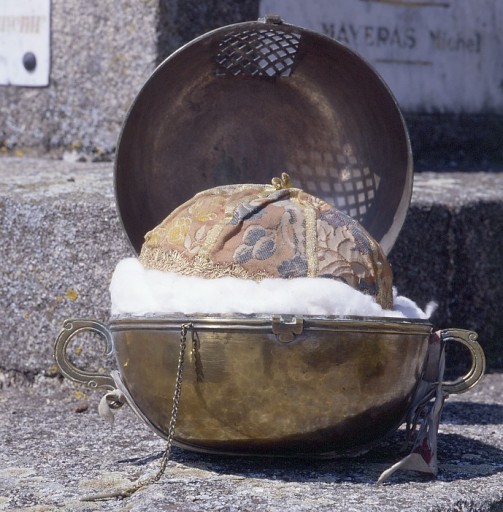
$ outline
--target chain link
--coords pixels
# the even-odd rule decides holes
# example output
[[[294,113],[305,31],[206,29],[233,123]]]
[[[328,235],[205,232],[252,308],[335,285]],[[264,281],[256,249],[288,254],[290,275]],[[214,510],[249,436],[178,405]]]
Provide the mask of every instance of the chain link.
[[[186,344],[186,338],[188,330],[192,327],[192,323],[185,323],[187,324],[182,324],[180,334],[180,348],[175,387],[170,423],[168,429],[167,445],[161,461],[161,466],[156,475],[155,475],[144,484],[147,485],[158,481],[163,475],[170,457],[171,449],[174,436],[179,406],[183,376],[183,372]]]
[[[161,460],[161,464],[159,469],[155,475],[144,480],[139,480],[133,485],[126,489],[108,493],[100,494],[80,499],[83,501],[96,501],[114,498],[127,498],[137,491],[154,483],[160,480],[166,469],[170,456],[175,430],[180,401],[186,345],[187,334],[188,330],[194,328],[192,323],[181,324],[180,337],[180,346],[178,363],[170,422],[168,429],[167,444]],[[193,350],[196,342],[193,337]]]

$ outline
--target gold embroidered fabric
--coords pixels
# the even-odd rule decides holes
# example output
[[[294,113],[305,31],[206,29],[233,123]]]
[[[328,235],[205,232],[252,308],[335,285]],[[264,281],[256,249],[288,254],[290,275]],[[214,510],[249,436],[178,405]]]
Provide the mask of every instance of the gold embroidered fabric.
[[[172,212],[163,222],[146,234],[139,261],[147,268],[209,278],[229,276],[258,280],[265,278],[323,277],[340,280],[365,293],[374,296],[379,304],[386,309],[392,308],[392,276],[391,269],[380,247],[359,223],[322,200],[291,186],[288,176],[270,185],[232,185],[210,189],[198,194]]]

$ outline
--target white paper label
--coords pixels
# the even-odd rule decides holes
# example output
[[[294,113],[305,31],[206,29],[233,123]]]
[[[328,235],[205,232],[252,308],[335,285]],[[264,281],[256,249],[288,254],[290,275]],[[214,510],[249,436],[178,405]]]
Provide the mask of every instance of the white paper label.
[[[484,112],[503,113],[503,1],[498,0],[313,0],[260,0],[260,14],[280,14],[285,22],[311,29],[334,38],[355,50],[373,66],[388,84],[403,109],[412,112]]]
[[[50,0],[0,0],[0,85],[47,86],[49,82],[50,60]]]

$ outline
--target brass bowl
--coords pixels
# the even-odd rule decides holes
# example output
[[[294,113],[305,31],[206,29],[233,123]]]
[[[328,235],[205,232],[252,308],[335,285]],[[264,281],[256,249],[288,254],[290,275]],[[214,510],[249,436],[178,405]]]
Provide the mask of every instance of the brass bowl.
[[[133,248],[139,253],[145,233],[158,224],[169,212],[201,190],[229,183],[265,183],[282,171],[292,174],[293,184],[339,208],[361,223],[388,254],[404,221],[412,192],[412,153],[405,123],[393,96],[378,74],[355,53],[329,37],[283,23],[275,16],[263,20],[224,27],[200,36],[175,52],[158,67],[139,92],[125,120],[118,144],[115,166],[115,188],[119,216]],[[485,369],[485,357],[473,331],[445,330],[435,334],[427,321],[361,317],[200,316],[167,315],[138,318],[113,318],[107,325],[91,320],[67,320],[55,343],[55,358],[63,375],[91,387],[118,388],[134,411],[160,436],[171,439],[177,391],[181,391],[174,440],[179,446],[196,451],[230,454],[331,457],[362,452],[389,434],[432,398],[431,391],[441,387],[444,342],[455,340],[467,346],[473,360],[468,374],[453,383],[443,384],[446,393],[464,392],[479,381]],[[115,354],[118,370],[109,375],[77,369],[68,353],[72,338],[88,330],[103,336],[106,354]],[[183,381],[178,362],[184,353]]]
[[[54,346],[56,359],[63,374],[75,381],[84,383],[91,387],[120,388],[133,410],[160,436],[168,438],[177,372],[181,325],[188,326],[183,383],[174,440],[179,446],[196,451],[231,454],[332,457],[362,452],[398,428],[406,418],[419,382],[425,379],[426,366],[432,345],[432,327],[427,321],[380,318],[348,317],[323,317],[285,318],[273,316],[207,316],[189,317],[177,316],[112,319],[108,326],[91,320],[67,320]],[[98,332],[105,339],[107,352],[114,352],[119,370],[115,378],[80,370],[70,362],[67,352],[72,337],[86,330]],[[469,372],[457,382],[444,385],[444,391],[457,393],[465,391],[474,385],[484,373],[485,359],[474,332],[458,330],[440,330],[440,339],[458,341],[467,346],[472,353],[472,366]]]

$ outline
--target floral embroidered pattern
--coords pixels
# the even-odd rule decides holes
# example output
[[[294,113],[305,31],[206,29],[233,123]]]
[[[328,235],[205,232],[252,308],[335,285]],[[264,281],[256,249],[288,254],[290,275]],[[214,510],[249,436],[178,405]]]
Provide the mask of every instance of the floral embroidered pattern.
[[[192,222],[190,217],[181,217],[173,220],[172,222],[166,229],[165,237],[169,242],[174,244],[183,242],[189,231]]]
[[[307,269],[308,267],[306,259],[303,259],[298,255],[291,259],[283,261],[278,267],[279,274],[282,278],[286,278],[303,277],[307,275]]]
[[[231,224],[244,212],[248,213],[241,218],[240,223],[247,226],[243,232],[242,243],[234,250],[233,261],[243,265],[253,260],[264,261],[273,257],[274,275],[281,278],[302,277],[307,275],[307,262],[305,256],[305,248],[302,242],[305,237],[305,228],[299,215],[298,207],[287,200],[280,200],[271,204],[270,197],[266,203],[261,199],[262,206],[267,203],[267,208],[262,207],[259,211],[248,205],[240,205],[238,215],[234,215]],[[285,190],[273,195],[278,198],[284,197]],[[288,254],[289,258],[285,259]]]
[[[144,239],[152,246],[157,246],[161,245],[163,241],[167,241],[172,244],[183,243],[189,231],[192,222],[189,217],[179,217],[172,220],[170,223],[165,226],[160,226],[146,234]]]
[[[271,229],[265,229],[260,226],[252,225],[247,228],[244,233],[243,243],[235,250],[233,258],[236,263],[242,264],[246,263],[252,259],[261,260],[267,259],[273,256],[276,250],[276,232]]]
[[[189,207],[188,212],[192,217],[196,220],[200,222],[207,222],[211,220],[214,220],[218,217],[214,210],[214,206],[206,204],[208,202],[203,199],[196,201],[193,205]],[[220,204],[224,205],[224,199],[219,197],[216,201],[220,200]]]
[[[259,220],[266,211],[268,205],[280,200],[281,198],[288,197],[289,193],[287,190],[281,190],[271,194],[266,197],[262,197],[256,198],[248,202],[243,202],[239,204],[235,210],[230,223],[234,225],[245,221],[254,220]]]
[[[140,259],[146,267],[188,273],[209,278],[221,276],[228,272],[234,275],[241,274],[252,279],[271,278],[322,277],[340,280],[357,289],[373,296],[384,308],[392,307],[392,277],[391,270],[381,249],[360,224],[347,215],[337,210],[324,201],[295,188],[282,188],[278,190],[271,186],[257,185],[237,185],[216,188],[200,193],[176,210],[146,236]],[[179,270],[186,263],[187,270]]]

